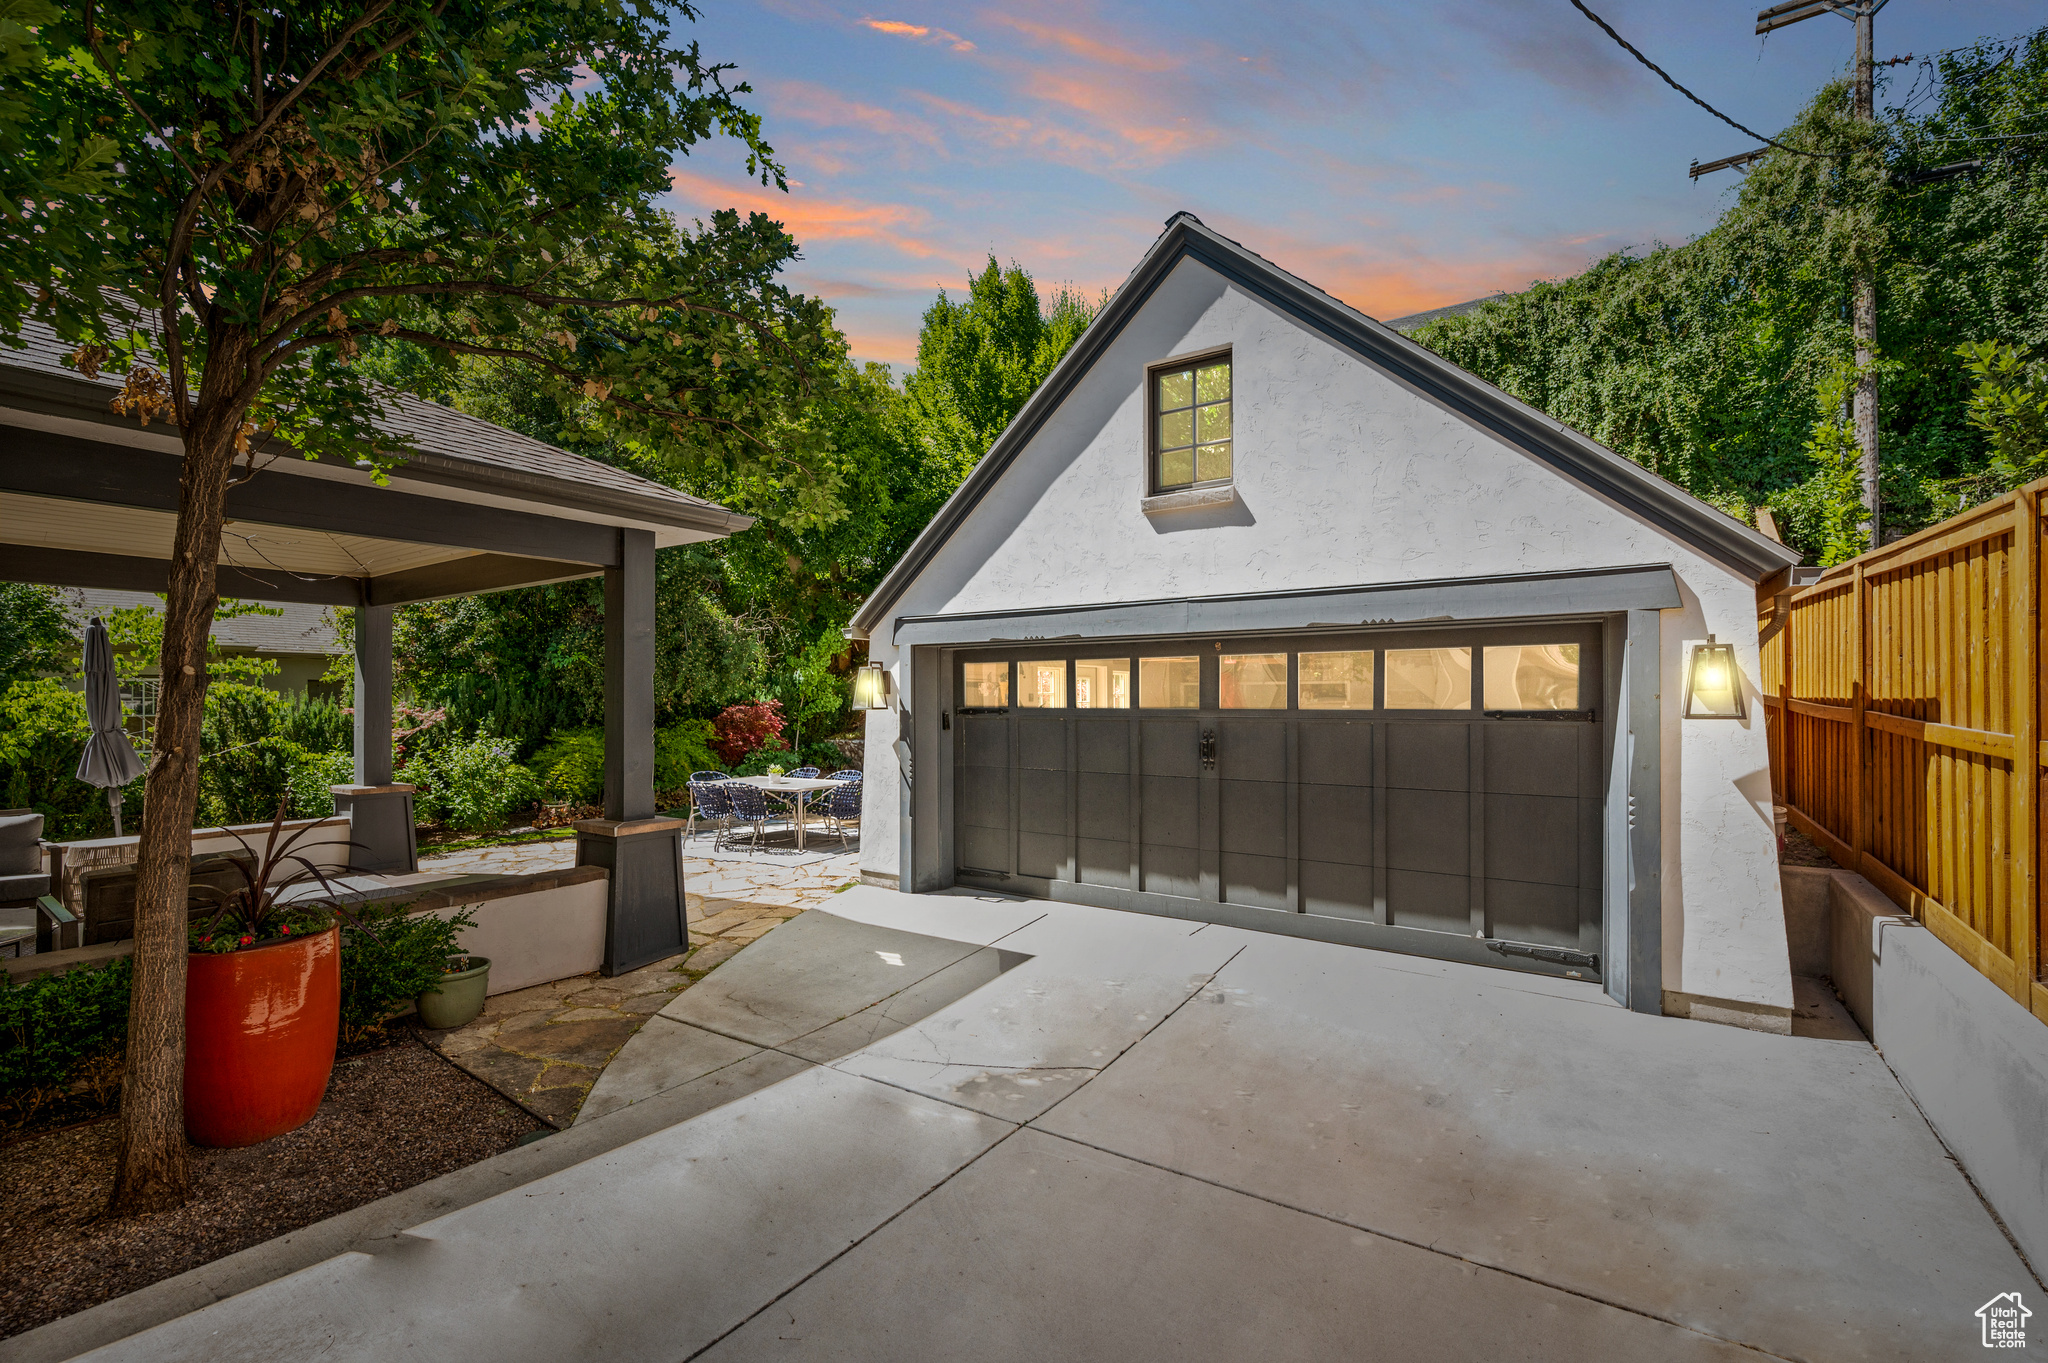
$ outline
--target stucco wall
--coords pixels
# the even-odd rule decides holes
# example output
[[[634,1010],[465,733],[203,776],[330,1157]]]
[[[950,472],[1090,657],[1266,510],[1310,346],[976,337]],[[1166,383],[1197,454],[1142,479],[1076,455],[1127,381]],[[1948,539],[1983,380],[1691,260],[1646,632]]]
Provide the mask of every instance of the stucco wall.
[[[1768,793],[1766,738],[1754,691],[1758,658],[1752,583],[1456,416],[1233,286],[1198,262],[1184,258],[889,613],[895,616],[1669,563],[1680,580],[1684,606],[1662,613],[1664,988],[1789,1010],[1791,994]],[[1169,356],[1227,344],[1233,347],[1237,504],[1223,509],[1144,515],[1144,366]],[[1709,634],[1734,642],[1752,700],[1745,721],[1680,721],[1682,649]],[[898,788],[894,757],[886,742],[867,745],[869,814]],[[862,870],[895,875],[899,848],[875,823],[862,841]],[[892,669],[900,692],[911,679],[883,624],[871,641],[871,656]]]

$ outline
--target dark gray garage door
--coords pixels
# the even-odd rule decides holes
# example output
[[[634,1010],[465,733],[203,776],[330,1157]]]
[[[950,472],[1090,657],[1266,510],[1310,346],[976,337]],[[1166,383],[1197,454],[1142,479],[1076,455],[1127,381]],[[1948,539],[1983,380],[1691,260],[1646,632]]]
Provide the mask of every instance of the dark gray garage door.
[[[965,652],[954,657],[954,858],[960,883],[1241,922],[1248,914],[1202,911],[1211,905],[1376,925],[1375,943],[1473,959],[1473,939],[1483,939],[1503,963],[1597,976],[1601,918],[1602,737],[1598,627],[1561,627],[1342,635],[1308,640],[1150,640],[1137,645]]]

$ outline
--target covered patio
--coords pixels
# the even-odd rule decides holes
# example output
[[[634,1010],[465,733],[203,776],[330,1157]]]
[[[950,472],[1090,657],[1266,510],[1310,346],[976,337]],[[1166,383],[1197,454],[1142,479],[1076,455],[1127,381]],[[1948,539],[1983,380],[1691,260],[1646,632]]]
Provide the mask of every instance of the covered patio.
[[[333,788],[337,814],[350,822],[350,871],[396,881],[418,873],[412,787],[393,780],[393,612],[399,605],[603,575],[605,586],[605,784],[603,817],[576,823],[578,867],[599,867],[606,877],[603,970],[615,975],[675,954],[687,944],[678,820],[658,817],[654,789],[655,554],[658,549],[730,535],[753,522],[723,507],[440,406],[393,393],[385,414],[393,451],[410,451],[382,487],[366,461],[306,460],[287,448],[258,449],[255,477],[230,491],[218,582],[220,594],[266,602],[310,602],[355,613],[354,767],[351,783]],[[165,590],[179,491],[181,446],[175,430],[111,412],[114,379],[89,379],[61,362],[68,349],[52,332],[30,325],[20,349],[0,350],[0,580],[143,591]]]

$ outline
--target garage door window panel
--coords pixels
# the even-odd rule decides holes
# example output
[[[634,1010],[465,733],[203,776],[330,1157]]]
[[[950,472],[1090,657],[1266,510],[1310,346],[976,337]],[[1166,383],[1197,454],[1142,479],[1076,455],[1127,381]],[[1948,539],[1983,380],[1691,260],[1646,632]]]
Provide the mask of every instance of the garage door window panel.
[[[1200,656],[1143,657],[1139,661],[1140,683],[1140,707],[1148,709],[1197,709],[1200,704]]]
[[[1370,710],[1374,708],[1374,654],[1370,649],[1326,652],[1302,652],[1298,659],[1298,705],[1302,710]]]
[[[1386,708],[1390,710],[1471,710],[1472,649],[1468,647],[1432,647],[1386,650]]]
[[[1064,709],[1067,702],[1067,664],[1065,660],[1038,660],[1018,662],[1018,702],[1021,707],[1032,709]]]
[[[1223,654],[1219,661],[1219,702],[1222,709],[1283,710],[1288,708],[1288,655],[1282,652],[1249,654]]]
[[[1126,658],[1112,659],[1081,659],[1074,664],[1074,704],[1078,709],[1127,709],[1131,707],[1130,660]]]
[[[1009,705],[1009,676],[1010,664],[1006,662],[967,662],[962,665],[962,687],[960,704],[962,708],[1001,708]]]
[[[1581,709],[1580,650],[1576,643],[1491,646],[1483,648],[1483,709],[1498,712],[1526,712],[1571,711]]]

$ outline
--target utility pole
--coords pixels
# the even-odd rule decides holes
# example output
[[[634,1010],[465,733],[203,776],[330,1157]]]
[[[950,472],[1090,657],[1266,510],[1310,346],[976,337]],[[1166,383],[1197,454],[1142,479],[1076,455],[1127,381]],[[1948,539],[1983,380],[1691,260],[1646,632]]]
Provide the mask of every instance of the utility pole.
[[[1853,282],[1851,306],[1857,377],[1852,399],[1852,423],[1861,455],[1862,484],[1869,545],[1877,548],[1880,533],[1878,391],[1875,363],[1877,320],[1876,287],[1872,266],[1867,261],[1858,265]],[[1851,20],[1855,27],[1856,49],[1852,103],[1853,117],[1867,125],[1874,124],[1874,16],[1889,0],[1788,0],[1759,12],[1755,31],[1759,35],[1830,12]]]

